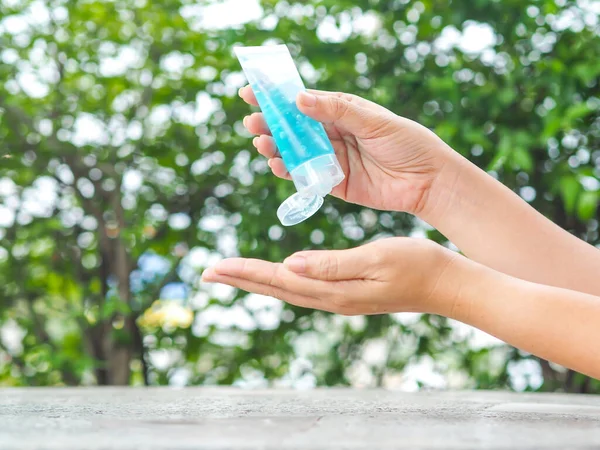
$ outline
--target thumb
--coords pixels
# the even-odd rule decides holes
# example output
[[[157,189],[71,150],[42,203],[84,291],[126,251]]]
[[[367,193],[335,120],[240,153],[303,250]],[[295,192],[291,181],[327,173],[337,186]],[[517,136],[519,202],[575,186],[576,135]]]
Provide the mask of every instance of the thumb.
[[[349,131],[355,131],[365,126],[366,119],[366,110],[361,107],[355,102],[352,101],[352,96],[348,94],[334,95],[336,94],[316,95],[310,92],[304,91],[298,94],[297,101],[297,105],[301,112],[318,121],[324,123],[333,123]]]
[[[370,256],[363,251],[365,247],[360,247],[355,249],[343,250],[307,251],[294,254],[285,260],[283,264],[287,269],[300,275],[315,279],[327,281],[338,281],[365,278],[369,269],[373,265]]]

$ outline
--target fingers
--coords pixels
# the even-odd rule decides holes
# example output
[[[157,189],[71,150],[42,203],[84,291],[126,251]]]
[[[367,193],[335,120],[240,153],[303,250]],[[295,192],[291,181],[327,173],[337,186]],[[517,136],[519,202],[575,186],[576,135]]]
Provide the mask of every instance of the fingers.
[[[325,251],[309,251],[296,253],[285,260],[284,265],[288,270],[303,276],[318,280],[331,281],[341,281],[363,279],[368,279],[376,266],[377,256],[375,253],[377,249],[369,246],[363,246],[356,248],[347,250]]]
[[[290,180],[291,178],[280,156],[274,140],[271,136],[271,132],[262,113],[254,113],[244,118],[243,123],[247,130],[252,134],[258,135],[253,142],[259,153],[269,159],[268,163],[274,175],[280,178]],[[252,88],[248,85],[239,90],[240,97],[249,104],[255,106],[259,106]],[[338,99],[342,100],[347,94],[335,93],[315,90],[311,90],[310,93],[318,97]]]
[[[320,95],[310,91],[308,92],[302,92],[298,95],[297,104],[301,112],[318,121],[326,124],[333,123],[337,126],[346,130],[354,132],[363,128],[368,119],[367,114],[367,110],[361,107],[352,95]]]
[[[248,85],[241,88],[238,93],[241,98],[247,103],[252,106],[259,106],[255,95],[250,85]],[[326,96],[343,97],[347,95],[347,94],[340,92],[335,92],[319,90],[309,89],[308,88],[307,92],[320,96]],[[367,104],[368,101],[359,97],[354,98],[358,104]]]
[[[221,283],[251,292],[278,298],[294,305],[347,315],[362,314],[372,314],[391,311],[390,305],[381,304],[388,302],[389,292],[386,294],[389,287],[374,275],[382,269],[377,254],[378,246],[364,246],[356,249],[339,251],[315,251],[301,252],[288,258],[282,265],[254,259],[233,258],[222,261],[213,268],[205,271],[202,276],[202,281]]]
[[[351,97],[353,103],[355,103],[359,106],[363,107],[367,107],[371,105],[371,102],[365,99],[358,96],[351,95],[343,92],[337,92],[325,91],[321,90],[307,89],[307,92],[319,96],[331,96],[340,98],[344,98]]]
[[[255,137],[252,142],[257,149],[259,153],[269,159],[274,158],[279,156],[277,148],[274,139],[270,136],[264,135],[260,135],[262,136]]]
[[[253,144],[261,155],[269,159],[268,164],[275,176],[284,179],[291,179],[291,178],[279,154],[275,141],[271,135],[261,113],[256,113],[249,116],[244,119],[244,124],[249,131],[254,134],[260,134],[260,136],[255,137],[252,142]]]
[[[268,158],[274,158],[279,156],[276,145],[262,113],[254,113],[244,118],[243,123],[246,128],[249,132],[258,136],[253,140],[253,144],[257,149],[260,154]]]
[[[239,96],[247,103],[253,106],[258,106],[258,102],[253,91],[249,85],[246,86],[241,88],[238,92]]]
[[[291,177],[282,159],[280,158],[273,158],[269,160],[268,164],[272,171],[274,175],[282,179],[291,180]]]
[[[203,274],[203,280],[210,281],[210,276],[214,275],[218,276],[220,275],[243,280],[262,285],[270,286],[279,290],[284,290],[288,292],[292,292],[297,295],[321,298],[331,296],[334,292],[334,286],[330,283],[326,283],[322,281],[299,276],[285,268],[282,264],[278,264],[256,259],[235,258],[231,258],[222,261],[216,265],[208,275]]]
[[[244,118],[243,123],[247,130],[251,133],[257,135],[271,135],[271,131],[269,129],[262,113],[254,113]]]
[[[245,291],[276,298],[296,306],[315,309],[322,309],[321,303],[318,299],[301,295],[276,287],[251,281],[246,279],[229,276],[216,273],[213,269],[208,269],[203,274],[203,281],[225,284]]]
[[[269,136],[263,135],[255,138],[254,137],[253,144],[257,149],[259,153],[269,159],[268,164],[274,175],[282,179],[291,180],[291,177],[282,159],[279,155],[274,139]]]

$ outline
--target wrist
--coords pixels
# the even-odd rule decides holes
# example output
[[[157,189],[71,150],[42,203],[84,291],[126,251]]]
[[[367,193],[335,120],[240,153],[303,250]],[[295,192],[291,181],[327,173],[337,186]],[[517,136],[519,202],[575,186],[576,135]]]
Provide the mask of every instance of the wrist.
[[[503,287],[511,286],[516,282],[521,282],[465,257],[457,253],[452,262],[444,272],[443,277],[440,281],[438,291],[433,293],[437,296],[437,307],[435,313],[463,323],[476,326],[481,317],[487,315],[486,309],[494,299],[494,292]]]
[[[460,297],[460,292],[467,279],[468,265],[472,262],[461,255],[431,241],[426,241],[432,243],[432,247],[433,251],[429,267],[426,271],[425,279],[422,285],[424,287],[421,305],[422,312],[440,315],[450,318],[456,299]]]
[[[489,268],[441,246],[436,246],[439,248],[436,262],[434,268],[429,271],[428,294],[424,304],[425,308],[424,312],[439,315],[466,323],[470,323],[473,315],[478,313],[479,301],[485,297],[489,291],[490,286],[494,286],[498,281],[497,277],[502,275]]]
[[[433,226],[437,228],[452,211],[456,211],[463,196],[468,195],[468,191],[472,189],[464,185],[470,183],[477,178],[474,172],[479,170],[475,165],[448,147],[448,150],[431,182],[421,206],[415,213],[416,216]]]

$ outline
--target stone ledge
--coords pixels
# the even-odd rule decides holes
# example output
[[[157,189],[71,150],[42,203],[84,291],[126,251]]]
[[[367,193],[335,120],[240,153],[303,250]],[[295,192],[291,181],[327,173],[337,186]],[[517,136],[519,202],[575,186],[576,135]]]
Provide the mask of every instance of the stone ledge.
[[[307,391],[279,390],[240,390],[232,388],[192,388],[180,389],[158,388],[25,388],[21,389],[0,389],[0,450],[58,449],[62,450],[97,449],[292,449],[311,448],[334,449],[443,449],[578,448],[576,449],[600,448],[600,397],[552,394],[521,394],[497,392],[433,392],[405,393],[376,390],[322,389]]]

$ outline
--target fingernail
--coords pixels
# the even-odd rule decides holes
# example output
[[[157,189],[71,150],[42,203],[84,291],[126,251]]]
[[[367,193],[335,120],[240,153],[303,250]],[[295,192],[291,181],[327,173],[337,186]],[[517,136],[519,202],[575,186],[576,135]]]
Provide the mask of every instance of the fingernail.
[[[209,269],[204,270],[201,277],[202,281],[210,281],[210,280],[215,278],[215,271],[211,268],[207,268]]]
[[[243,87],[238,90],[238,94],[241,98],[242,95],[242,92],[244,88]]]
[[[243,120],[243,124],[247,129],[247,124],[248,116],[245,116]]]
[[[284,266],[289,270],[296,273],[304,273],[306,270],[306,258],[299,256],[294,256],[287,258],[284,262]]]
[[[258,139],[260,138],[256,137],[255,137],[252,142],[253,146],[257,148],[258,148]]]
[[[315,95],[307,93],[308,92],[301,92],[298,97],[299,100],[303,105],[311,107],[316,105],[317,101],[317,99]]]

